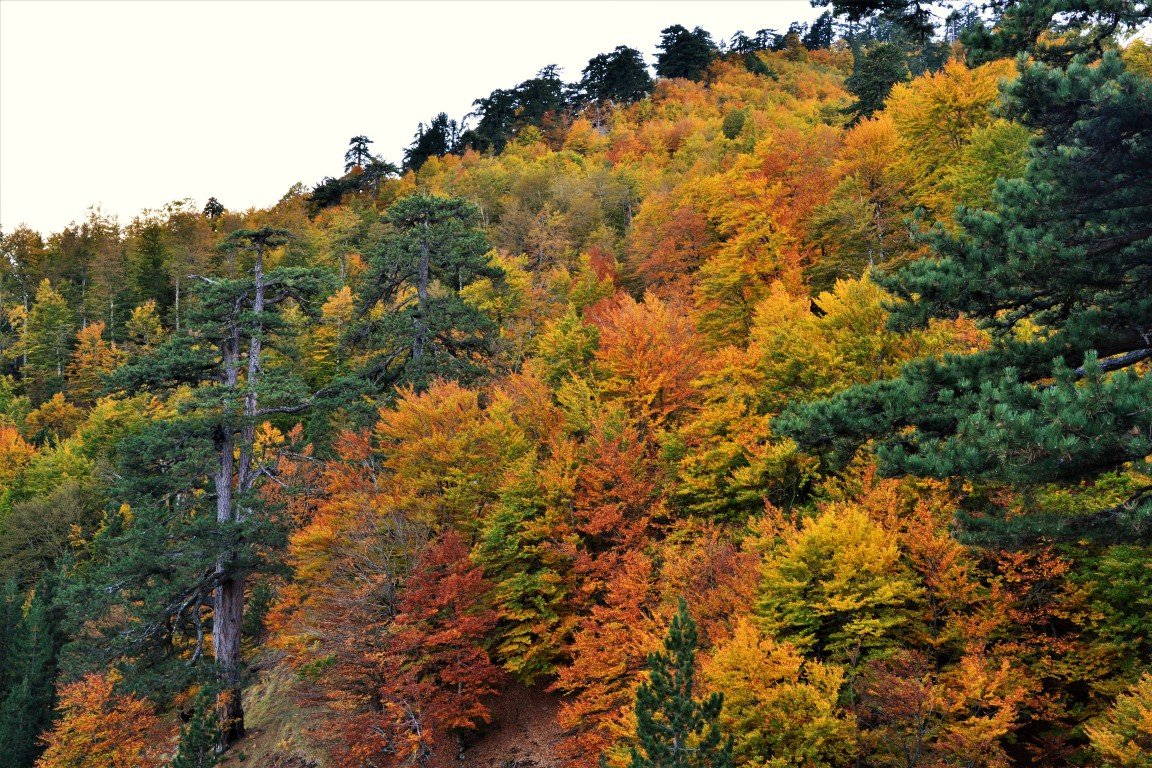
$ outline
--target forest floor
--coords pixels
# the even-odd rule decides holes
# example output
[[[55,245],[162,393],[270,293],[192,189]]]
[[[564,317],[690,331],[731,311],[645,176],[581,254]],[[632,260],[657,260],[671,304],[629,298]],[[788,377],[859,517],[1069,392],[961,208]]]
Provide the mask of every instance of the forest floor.
[[[426,768],[557,768],[561,762],[555,753],[564,733],[557,723],[557,712],[562,698],[540,686],[528,687],[512,682],[489,704],[494,721],[480,733],[468,739],[461,754],[455,738],[446,738],[433,744]],[[319,710],[308,709],[293,693],[293,673],[285,666],[273,664],[261,672],[259,680],[245,691],[247,736],[229,752],[225,765],[229,768],[328,768],[329,764],[323,753],[312,745],[305,732],[318,721]]]

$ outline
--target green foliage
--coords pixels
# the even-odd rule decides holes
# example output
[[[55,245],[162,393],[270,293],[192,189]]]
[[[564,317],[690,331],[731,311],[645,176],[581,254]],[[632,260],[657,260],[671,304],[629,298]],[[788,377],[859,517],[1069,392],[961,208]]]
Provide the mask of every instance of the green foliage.
[[[664,650],[648,656],[649,679],[637,688],[635,709],[637,722],[636,738],[640,745],[631,750],[630,768],[732,768],[732,740],[723,738],[718,723],[723,703],[723,694],[714,692],[701,701],[695,697],[695,655],[698,638],[696,625],[689,614],[686,602],[682,598],[664,643]]]
[[[215,700],[216,692],[210,688],[205,688],[196,696],[190,718],[182,728],[175,756],[170,764],[170,768],[211,768],[219,763],[219,729]]]
[[[76,326],[75,315],[66,298],[54,289],[50,281],[45,278],[35,292],[35,298],[28,315],[25,340],[27,389],[35,405],[44,401],[63,389],[65,371]]]
[[[697,81],[704,77],[712,61],[716,57],[718,50],[709,33],[698,26],[691,31],[678,24],[662,29],[655,70],[658,76],[669,78],[684,78]]]
[[[652,90],[652,81],[641,53],[627,46],[617,46],[612,52],[600,54],[592,58],[584,69],[578,86],[584,98],[595,103],[611,102],[626,104],[643,99]]]
[[[847,88],[855,97],[853,104],[848,107],[848,111],[858,119],[871,117],[874,113],[883,108],[885,101],[895,85],[908,79],[909,73],[905,52],[897,45],[890,43],[878,43],[861,52],[854,52],[856,59],[853,73],[845,81]]]
[[[441,112],[433,118],[427,126],[420,122],[412,144],[409,148],[405,149],[403,166],[405,171],[417,171],[430,157],[440,157],[461,151],[461,130],[456,121],[449,118],[446,113]]]
[[[1076,60],[1064,71],[1042,64],[1022,64],[1021,76],[1006,92],[1005,109],[1036,133],[1024,178],[998,182],[992,211],[961,209],[959,235],[937,228],[929,238],[939,256],[910,264],[879,281],[905,302],[896,308],[892,322],[898,328],[923,326],[931,319],[969,315],[994,334],[993,348],[973,355],[913,362],[898,379],[861,386],[817,405],[792,407],[776,427],[843,460],[867,437],[878,438],[877,451],[883,470],[941,477],[961,475],[1025,483],[1087,479],[1128,464],[1141,471],[1152,448],[1152,379],[1136,364],[1152,355],[1146,322],[1152,311],[1149,220],[1152,216],[1152,158],[1148,115],[1152,113],[1152,82],[1126,71],[1120,57],[1110,53],[1095,67]],[[1124,535],[1147,536],[1148,505],[1117,509],[1086,524]]]
[[[805,652],[842,663],[882,654],[897,644],[897,637],[912,616],[911,609],[921,593],[901,561],[900,553],[889,532],[869,518],[865,511],[856,507],[834,504],[785,534],[784,540],[765,562],[758,613],[770,635],[787,640]]]
[[[0,753],[13,768],[30,768],[43,748],[38,738],[51,722],[55,694],[53,686],[60,643],[58,613],[53,607],[51,580],[44,578],[23,602],[11,582],[4,592],[2,609],[9,622],[4,629],[4,667],[0,674]]]
[[[503,272],[489,261],[487,240],[479,229],[477,209],[463,200],[416,194],[396,202],[383,218],[389,227],[371,253],[371,269],[362,298],[360,327],[354,331],[370,357],[365,375],[382,386],[411,383],[424,388],[435,377],[469,380],[483,371],[484,360],[496,328],[491,320],[461,298],[460,291],[480,278],[499,279]]]

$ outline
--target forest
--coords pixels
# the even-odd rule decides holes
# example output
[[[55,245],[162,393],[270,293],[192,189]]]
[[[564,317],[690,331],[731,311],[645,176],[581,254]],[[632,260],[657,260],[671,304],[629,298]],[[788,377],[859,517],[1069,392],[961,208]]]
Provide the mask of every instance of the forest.
[[[469,115],[432,115],[392,163],[362,134],[333,149],[334,176],[294,186],[269,208],[231,210],[226,199],[172,201],[123,223],[96,207],[58,233],[19,227],[0,233],[0,759],[11,768],[449,768],[1152,768],[1152,182],[1152,10],[1146,0],[996,0],[984,6],[904,0],[816,0],[818,20],[716,41],[706,29],[668,25],[650,57],[626,45],[595,55],[572,83],[554,65],[476,99]]]

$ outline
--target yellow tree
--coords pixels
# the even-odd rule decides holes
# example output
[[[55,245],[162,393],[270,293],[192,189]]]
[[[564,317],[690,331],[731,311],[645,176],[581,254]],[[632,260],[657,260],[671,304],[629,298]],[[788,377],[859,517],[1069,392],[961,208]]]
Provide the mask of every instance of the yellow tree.
[[[74,402],[83,406],[92,405],[104,386],[104,378],[118,367],[124,361],[125,355],[111,343],[103,338],[105,326],[102,321],[92,323],[78,332],[76,345],[67,369],[68,388]]]
[[[639,426],[655,431],[690,408],[695,395],[693,380],[698,373],[701,354],[693,330],[691,321],[681,306],[663,301],[650,293],[641,304],[625,294],[620,294],[591,314],[599,332],[599,346],[595,353],[596,364],[601,373],[603,394],[622,403]]]
[[[1086,728],[1094,750],[1110,768],[1152,768],[1152,673],[1145,672],[1128,690],[1120,694],[1111,708]]]
[[[57,710],[59,717],[52,729],[44,736],[46,750],[36,764],[37,768],[157,768],[163,764],[176,734],[156,714],[151,703],[134,695],[118,695],[113,690],[121,677],[114,671],[104,673],[93,673],[61,689]]]
[[[751,768],[828,768],[848,764],[855,752],[853,717],[841,710],[838,703],[845,673],[840,666],[807,660],[794,646],[763,636],[746,617],[737,626],[732,638],[715,649],[703,670],[709,689],[725,694],[720,722],[735,738],[734,751],[735,765]]]
[[[998,60],[972,69],[955,58],[938,71],[895,86],[888,100],[885,112],[890,115],[899,135],[902,154],[900,165],[913,181],[912,191],[917,203],[925,206],[946,219],[950,218],[954,202],[944,190],[949,169],[956,165],[974,130],[988,125],[994,120],[990,110],[999,98],[999,82],[1015,73],[1015,64],[1010,60]]]

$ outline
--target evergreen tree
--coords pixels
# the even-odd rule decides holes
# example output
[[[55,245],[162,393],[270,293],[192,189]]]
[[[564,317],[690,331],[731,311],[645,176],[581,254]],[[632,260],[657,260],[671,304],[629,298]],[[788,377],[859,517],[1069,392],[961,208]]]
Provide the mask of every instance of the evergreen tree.
[[[566,105],[565,86],[559,75],[558,65],[548,65],[541,69],[536,76],[521,83],[515,89],[517,104],[517,129],[529,125],[542,126],[547,117],[562,112]]]
[[[1065,69],[1022,63],[1021,76],[1006,91],[1004,109],[1035,133],[1024,178],[998,181],[992,210],[959,210],[957,235],[939,228],[928,237],[937,254],[881,278],[882,284],[906,302],[895,308],[891,323],[897,328],[924,326],[933,318],[972,317],[993,334],[992,348],[976,354],[913,362],[897,379],[856,387],[823,403],[791,407],[776,426],[808,446],[821,448],[843,460],[863,441],[874,437],[882,469],[889,473],[999,480],[1024,485],[1049,482],[1078,483],[1127,466],[1140,473],[1151,466],[1144,460],[1152,451],[1152,381],[1145,364],[1152,354],[1152,182],[1152,81],[1127,71],[1120,57],[1110,52],[1095,67],[1079,59]],[[1057,520],[1015,519],[1013,526],[1071,533],[1093,530],[1104,535],[1148,537],[1152,504],[1146,491],[1106,513]]]
[[[373,157],[367,146],[373,142],[365,136],[359,135],[349,139],[349,148],[344,155],[345,159],[344,172],[347,174],[355,168],[365,168],[372,162]]]
[[[582,97],[597,107],[597,117],[601,105],[608,102],[623,104],[635,102],[645,97],[652,90],[652,81],[642,55],[638,50],[625,46],[619,46],[611,52],[599,54],[590,60],[582,72],[582,77],[577,86]]]
[[[723,701],[722,693],[714,693],[701,701],[694,698],[697,627],[689,614],[686,602],[682,598],[664,643],[664,651],[651,654],[648,660],[650,680],[639,686],[636,696],[637,739],[641,745],[631,750],[630,768],[729,768],[733,765],[731,739],[722,739],[718,723]]]
[[[395,203],[383,218],[390,228],[371,254],[371,269],[360,310],[362,320],[356,333],[371,359],[365,374],[382,386],[409,382],[423,388],[435,377],[468,379],[479,373],[496,330],[492,321],[461,298],[461,291],[477,279],[499,279],[504,273],[489,261],[487,241],[479,227],[478,211],[464,200],[416,194]]]
[[[53,682],[56,671],[56,660],[59,647],[57,623],[54,616],[49,578],[43,578],[35,589],[12,629],[5,652],[3,675],[5,696],[0,703],[0,753],[13,768],[31,768],[42,748],[38,738],[51,721],[54,698]]]
[[[70,355],[75,329],[75,315],[67,300],[46,279],[41,282],[28,315],[25,339],[26,366],[24,373],[27,383],[27,392],[36,404],[45,400],[63,389],[65,371]]]
[[[138,302],[152,300],[163,313],[172,305],[173,291],[169,281],[168,264],[170,254],[164,225],[159,220],[149,219],[135,223],[128,263],[133,292]],[[109,333],[117,332],[114,338],[123,338],[120,326],[109,326]]]
[[[479,117],[476,127],[467,131],[464,141],[470,146],[480,151],[501,152],[514,134],[518,108],[518,99],[514,90],[496,89],[487,97],[477,99],[473,102],[474,110],[467,117]]]
[[[662,30],[656,66],[656,75],[667,78],[684,78],[698,81],[703,78],[710,64],[717,54],[718,50],[709,33],[698,26],[691,31],[680,25],[673,25]]]
[[[810,27],[802,36],[802,44],[809,50],[827,49],[831,47],[835,39],[835,31],[832,13],[827,11],[817,18]]]
[[[132,659],[124,668],[129,684],[136,689],[170,691],[188,683],[206,649],[206,634],[211,631],[224,744],[229,744],[245,732],[240,695],[242,671],[241,641],[247,579],[282,543],[274,520],[263,513],[258,492],[262,479],[273,474],[274,455],[263,455],[257,443],[257,427],[278,414],[302,412],[311,402],[306,388],[283,349],[289,335],[280,313],[288,300],[309,308],[320,287],[308,270],[282,268],[264,272],[267,253],[286,242],[286,231],[264,228],[234,231],[224,245],[241,252],[251,264],[250,276],[238,279],[205,279],[187,319],[187,329],[119,370],[112,381],[121,390],[135,391],[143,387],[172,398],[165,410],[118,444],[113,495],[124,504],[109,516],[92,545],[92,563],[72,598],[76,624],[100,617],[101,636],[73,643],[73,655],[105,665],[117,659]],[[186,652],[194,663],[179,659]]]
[[[883,108],[886,99],[895,85],[908,79],[909,73],[906,55],[900,47],[892,43],[878,43],[861,52],[856,50],[854,72],[846,79],[845,83],[849,91],[857,100],[847,108],[857,119],[871,117],[875,112]]]
[[[226,209],[224,207],[215,197],[210,197],[203,210],[203,215],[209,219],[216,219],[223,215]]]
[[[441,112],[426,126],[420,123],[411,146],[404,150],[404,170],[417,171],[430,157],[440,157],[459,152],[461,148],[461,131],[456,121],[449,118],[446,113]]]
[[[219,734],[217,714],[214,705],[215,694],[210,686],[201,690],[194,703],[191,716],[181,731],[176,754],[171,763],[169,768],[211,768],[219,763],[220,756],[218,752]]]

